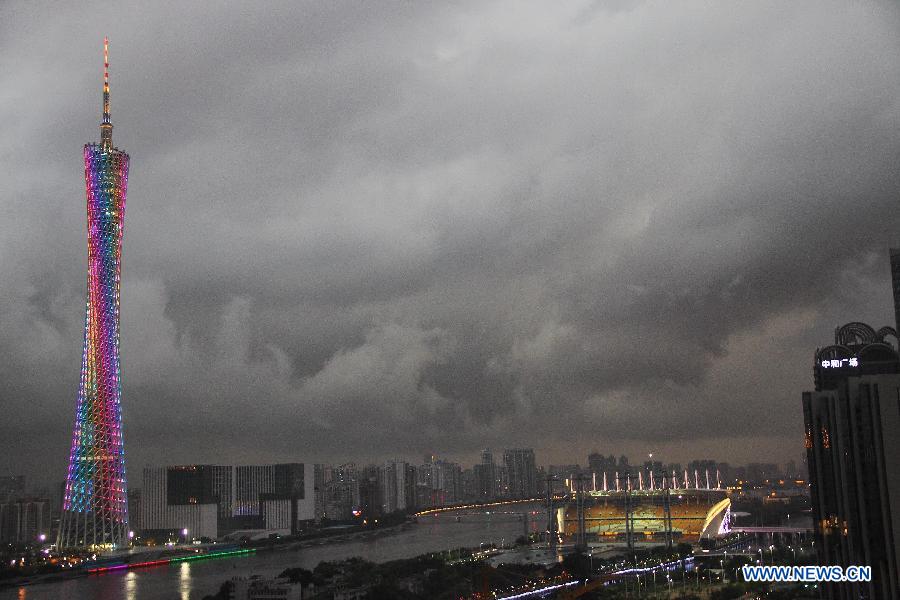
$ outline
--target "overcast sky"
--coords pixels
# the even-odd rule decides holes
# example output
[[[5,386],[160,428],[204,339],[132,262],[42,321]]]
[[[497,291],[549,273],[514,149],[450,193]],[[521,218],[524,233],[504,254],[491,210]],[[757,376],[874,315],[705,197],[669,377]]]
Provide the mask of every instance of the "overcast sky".
[[[131,155],[123,260],[121,327],[125,437],[131,480],[145,463],[375,460],[432,453],[470,463],[482,447],[533,446],[539,463],[584,462],[590,450],[682,461],[705,457],[734,462],[801,460],[803,432],[800,393],[812,387],[813,351],[831,342],[835,326],[858,319],[878,327],[893,324],[887,248],[900,242],[900,10],[895,2],[497,2],[271,2],[263,10],[246,3],[3,3],[0,7],[0,455],[0,472],[64,479],[81,361],[87,252],[82,144],[100,139],[103,35],[110,36],[113,142]]]

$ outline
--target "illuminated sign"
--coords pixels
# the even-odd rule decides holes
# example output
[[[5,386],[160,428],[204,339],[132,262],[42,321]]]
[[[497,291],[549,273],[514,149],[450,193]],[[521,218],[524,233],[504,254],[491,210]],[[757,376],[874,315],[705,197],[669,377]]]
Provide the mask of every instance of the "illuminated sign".
[[[840,359],[822,360],[820,364],[822,368],[839,368],[847,366],[850,367],[859,367],[858,358],[843,358],[845,359]]]

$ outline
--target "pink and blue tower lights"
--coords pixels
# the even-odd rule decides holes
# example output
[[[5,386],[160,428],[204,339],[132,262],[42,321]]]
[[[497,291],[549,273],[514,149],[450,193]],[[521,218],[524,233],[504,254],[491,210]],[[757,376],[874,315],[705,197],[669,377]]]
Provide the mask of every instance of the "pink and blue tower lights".
[[[100,126],[101,142],[84,145],[88,241],[88,265],[85,325],[81,375],[77,398],[73,437],[70,453],[58,542],[59,548],[123,547],[129,542],[127,493],[121,407],[121,377],[119,347],[121,253],[129,161],[129,156],[112,145],[112,127],[109,108],[108,39],[104,39],[103,119]]]

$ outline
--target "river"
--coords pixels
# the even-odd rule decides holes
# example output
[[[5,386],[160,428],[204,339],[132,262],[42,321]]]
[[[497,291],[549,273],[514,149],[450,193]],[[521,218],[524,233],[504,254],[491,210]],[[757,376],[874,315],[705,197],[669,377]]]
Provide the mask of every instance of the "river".
[[[471,510],[442,513],[421,517],[419,522],[380,532],[378,536],[366,536],[363,540],[353,536],[342,536],[342,540],[318,540],[316,545],[301,548],[266,551],[251,555],[182,563],[124,571],[115,571],[79,578],[25,586],[0,589],[0,600],[198,600],[217,591],[223,582],[233,577],[254,575],[273,576],[290,567],[314,568],[320,561],[330,561],[356,556],[375,562],[381,562],[463,547],[476,547],[482,543],[510,543],[523,534],[526,527],[519,516],[523,511],[528,513],[528,531],[534,532],[546,529],[546,514],[538,504],[499,508],[495,511],[476,512]]]

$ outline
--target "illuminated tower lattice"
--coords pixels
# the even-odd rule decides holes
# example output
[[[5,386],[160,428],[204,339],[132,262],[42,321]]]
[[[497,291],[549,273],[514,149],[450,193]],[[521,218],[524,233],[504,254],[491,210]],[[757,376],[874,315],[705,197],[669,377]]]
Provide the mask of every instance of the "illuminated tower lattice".
[[[119,318],[121,252],[129,160],[129,155],[112,146],[112,127],[109,107],[108,40],[104,40],[103,120],[100,126],[101,142],[84,145],[88,238],[88,265],[85,328],[81,374],[58,543],[61,548],[128,545],[128,520],[127,493],[120,399]]]

